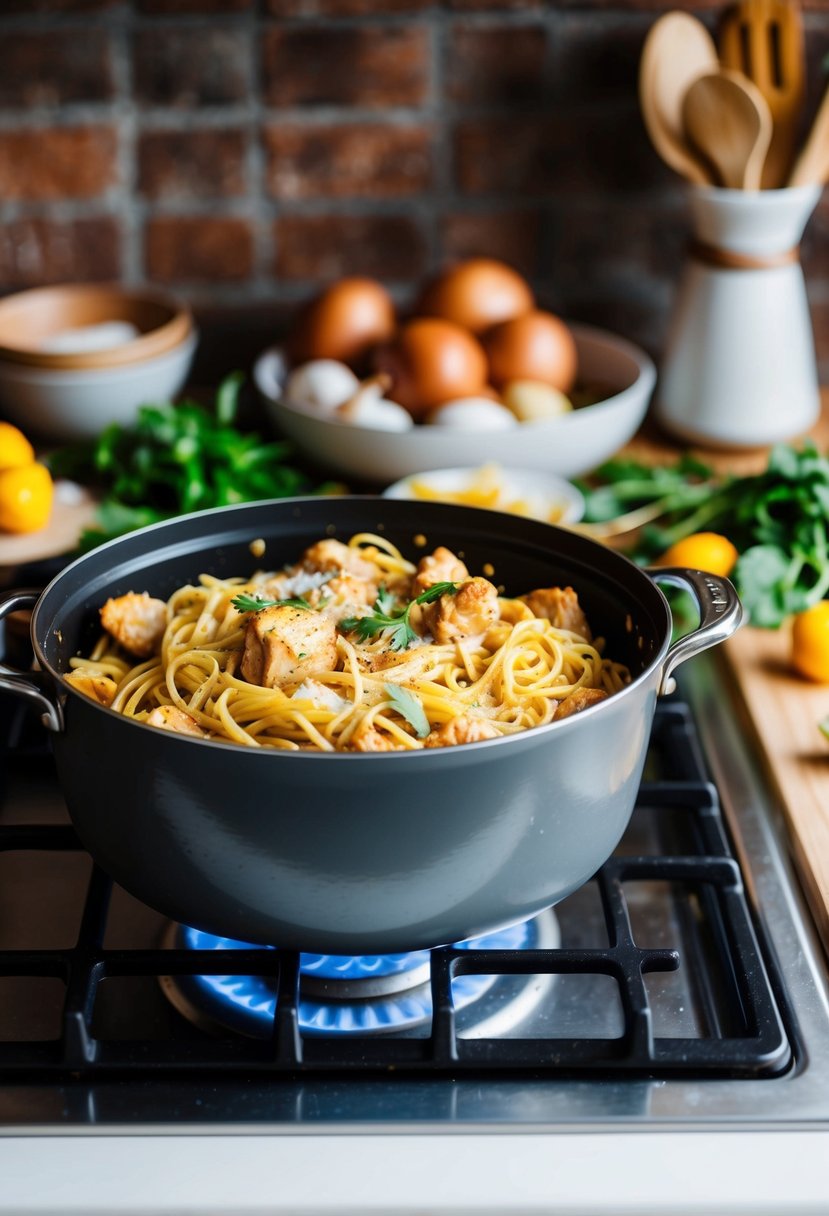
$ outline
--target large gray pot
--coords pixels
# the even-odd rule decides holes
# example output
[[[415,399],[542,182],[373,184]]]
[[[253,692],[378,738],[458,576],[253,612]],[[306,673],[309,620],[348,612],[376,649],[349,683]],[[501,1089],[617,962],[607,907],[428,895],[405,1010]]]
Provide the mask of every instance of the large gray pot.
[[[659,578],[689,588],[701,607],[701,628],[672,646],[669,604],[650,576],[621,556],[583,537],[548,525],[477,509],[366,498],[313,498],[250,504],[201,513],[151,527],[104,545],[68,566],[40,595],[11,594],[0,605],[0,616],[35,601],[30,633],[41,672],[31,675],[0,666],[0,685],[37,701],[52,732],[59,777],[76,830],[93,856],[126,890],[169,916],[215,934],[322,953],[385,953],[427,947],[480,934],[539,912],[583,884],[609,856],[626,827],[637,792],[657,696],[680,660],[727,637],[741,621],[740,603],[728,581],[691,571],[659,571]],[[98,609],[108,596],[144,590],[163,598],[204,571],[227,577],[293,562],[312,541],[329,534],[344,539],[359,531],[382,532],[416,561],[415,534],[462,552],[473,574],[491,562],[494,580],[513,595],[545,585],[573,584],[596,631],[607,637],[607,653],[629,665],[635,678],[622,692],[577,715],[515,736],[460,747],[404,753],[337,754],[259,750],[181,736],[136,723],[76,692],[63,680],[70,656],[87,651],[98,630]],[[267,540],[266,557],[255,563],[248,546],[258,536]]]

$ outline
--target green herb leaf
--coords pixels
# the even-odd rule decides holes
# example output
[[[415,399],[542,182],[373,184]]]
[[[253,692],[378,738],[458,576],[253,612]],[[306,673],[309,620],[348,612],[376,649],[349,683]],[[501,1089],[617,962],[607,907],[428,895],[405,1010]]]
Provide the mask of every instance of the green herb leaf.
[[[384,683],[384,690],[395,709],[414,729],[418,738],[424,738],[429,734],[431,729],[420,699],[408,689],[393,683]]]
[[[258,612],[265,608],[278,607],[297,607],[308,611],[312,610],[311,605],[304,599],[300,597],[281,599],[269,599],[257,596],[252,596],[246,593],[241,593],[231,600],[232,605],[242,612]]]
[[[391,649],[396,651],[406,649],[418,637],[408,621],[412,605],[432,602],[444,594],[454,593],[459,585],[449,581],[435,584],[405,606],[400,612],[391,613],[395,600],[381,584],[371,613],[360,617],[349,617],[340,621],[340,627],[343,631],[356,633],[359,640],[366,641],[380,632],[386,632]]]

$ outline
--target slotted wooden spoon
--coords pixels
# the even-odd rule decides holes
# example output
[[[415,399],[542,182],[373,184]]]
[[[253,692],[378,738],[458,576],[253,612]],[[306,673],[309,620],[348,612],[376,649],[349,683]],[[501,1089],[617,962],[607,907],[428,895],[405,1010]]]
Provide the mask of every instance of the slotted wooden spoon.
[[[760,188],[761,176],[772,134],[772,122],[770,110],[762,94],[749,80],[738,73],[723,70],[699,77],[689,87],[683,99],[682,116],[688,140],[713,167],[721,186],[733,189],[756,190]]]
[[[805,89],[804,45],[801,12],[796,0],[743,0],[726,12],[720,25],[720,56],[724,67],[741,72],[757,86],[768,104],[773,124],[771,141],[763,170],[761,183],[764,188],[779,188],[786,183],[792,166]]]
[[[718,61],[715,44],[704,25],[690,14],[674,11],[665,14],[654,23],[646,38],[640,62],[639,81],[639,98],[644,121],[652,143],[664,162],[688,180],[698,184],[711,184],[711,173],[695,151],[687,145],[681,115],[682,98],[689,84],[702,74],[716,70]]]

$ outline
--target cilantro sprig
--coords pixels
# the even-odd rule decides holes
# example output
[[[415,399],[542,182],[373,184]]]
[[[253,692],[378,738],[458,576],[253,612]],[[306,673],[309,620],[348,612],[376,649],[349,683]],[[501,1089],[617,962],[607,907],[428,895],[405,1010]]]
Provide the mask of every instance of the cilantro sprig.
[[[444,581],[434,584],[399,610],[395,610],[396,598],[384,586],[380,587],[371,613],[361,617],[344,618],[340,623],[341,630],[355,633],[360,641],[367,641],[379,633],[386,632],[391,649],[397,651],[406,649],[418,637],[408,620],[412,606],[433,602],[445,594],[454,594],[459,586],[456,582]]]
[[[257,596],[252,596],[246,593],[240,593],[231,600],[231,604],[241,612],[258,612],[265,608],[278,607],[295,607],[310,611],[312,610],[311,606],[303,597],[298,597],[282,599],[269,599]]]

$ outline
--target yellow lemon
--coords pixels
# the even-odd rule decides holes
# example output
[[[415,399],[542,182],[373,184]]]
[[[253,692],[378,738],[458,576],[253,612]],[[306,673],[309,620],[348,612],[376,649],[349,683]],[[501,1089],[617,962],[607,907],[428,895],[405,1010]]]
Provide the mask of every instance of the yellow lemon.
[[[53,484],[49,472],[44,465],[33,462],[25,465],[0,471],[0,529],[10,532],[23,533],[35,531],[45,526],[50,517],[53,495]]]
[[[796,671],[810,679],[824,683],[829,682],[829,600],[822,600],[808,609],[796,615],[792,621],[791,642],[791,662]]]
[[[0,471],[24,466],[34,461],[34,449],[23,433],[16,427],[8,422],[0,421]]]
[[[732,542],[722,535],[711,532],[698,532],[678,541],[665,552],[660,560],[660,565],[686,567],[725,577],[729,575],[737,561],[738,552]]]

